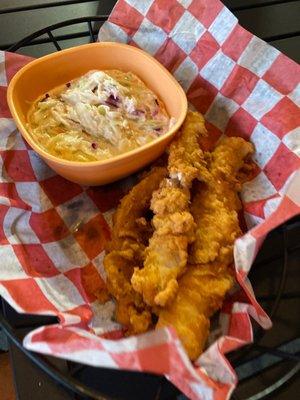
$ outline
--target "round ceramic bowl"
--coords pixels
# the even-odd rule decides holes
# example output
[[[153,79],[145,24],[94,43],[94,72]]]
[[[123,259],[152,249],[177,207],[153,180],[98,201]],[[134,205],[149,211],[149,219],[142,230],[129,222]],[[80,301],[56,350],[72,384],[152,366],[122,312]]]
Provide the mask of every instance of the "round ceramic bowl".
[[[70,181],[85,185],[99,185],[112,182],[128,175],[140,169],[161,155],[180,127],[184,120],[187,112],[187,100],[184,91],[175,79],[161,64],[148,54],[141,50],[129,45],[107,42],[84,45],[61,51],[42,57],[31,62],[18,71],[9,84],[7,96],[9,108],[16,123],[23,137],[28,143],[53,170]],[[65,160],[49,154],[38,145],[31,136],[26,128],[27,116],[31,104],[39,97],[52,89],[84,74],[93,69],[119,69],[125,71],[131,71],[141,78],[150,89],[163,101],[170,116],[175,118],[175,123],[168,132],[152,142],[131,151],[106,160],[89,162],[78,162]]]

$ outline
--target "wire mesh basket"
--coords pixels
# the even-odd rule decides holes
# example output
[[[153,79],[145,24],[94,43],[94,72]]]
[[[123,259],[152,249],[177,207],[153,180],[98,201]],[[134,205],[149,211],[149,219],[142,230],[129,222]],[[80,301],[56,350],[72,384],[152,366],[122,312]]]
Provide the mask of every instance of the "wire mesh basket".
[[[250,400],[259,400],[269,396],[296,377],[300,369],[300,351],[299,324],[297,317],[297,309],[300,299],[299,287],[292,287],[288,277],[291,272],[291,258],[300,260],[300,246],[297,240],[300,236],[300,218],[295,218],[271,233],[267,239],[250,273],[250,278],[258,298],[274,322],[275,331],[279,308],[284,304],[297,304],[296,315],[290,323],[298,330],[298,335],[291,334],[284,338],[281,334],[276,335],[278,340],[269,339],[269,334],[257,326],[254,327],[254,340],[252,344],[230,354],[229,358],[239,378],[239,385],[232,397],[233,399]],[[164,400],[173,399],[182,400],[186,398],[172,384],[163,377],[147,374],[95,368],[63,360],[54,363],[52,358],[39,355],[26,350],[22,345],[22,339],[27,332],[42,325],[57,322],[55,318],[31,316],[22,316],[13,311],[9,305],[2,300],[2,314],[0,311],[0,325],[7,336],[11,345],[15,346],[32,362],[52,380],[53,384],[62,386],[70,398],[102,400],[115,399],[147,399]],[[101,24],[106,20],[107,15],[72,19],[46,27],[22,39],[6,50],[13,52],[21,50],[26,54],[26,47],[52,42],[54,51],[60,51],[62,47],[59,42],[74,39],[85,38],[87,42],[95,42]],[[77,25],[85,24],[87,30],[77,33],[60,33],[61,29]],[[267,384],[261,383],[263,374],[267,376]],[[271,379],[270,372],[274,368],[278,370]],[[260,377],[259,384],[257,379],[258,373]],[[103,389],[103,382],[107,385]]]

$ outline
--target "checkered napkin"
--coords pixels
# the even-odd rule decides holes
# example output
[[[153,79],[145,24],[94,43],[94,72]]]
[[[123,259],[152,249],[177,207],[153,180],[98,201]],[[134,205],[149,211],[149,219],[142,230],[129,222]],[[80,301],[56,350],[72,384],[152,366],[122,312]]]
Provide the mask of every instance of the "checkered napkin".
[[[99,40],[124,42],[145,49],[168,68],[180,82],[186,91],[191,106],[205,114],[210,136],[216,141],[222,134],[242,136],[252,141],[256,148],[255,158],[257,169],[255,178],[244,186],[242,194],[245,216],[249,231],[235,243],[234,253],[237,279],[242,289],[227,300],[220,315],[218,329],[212,333],[209,347],[194,365],[190,363],[173,329],[164,329],[136,337],[123,339],[120,328],[112,319],[114,305],[111,301],[101,304],[105,278],[102,264],[104,243],[109,239],[112,210],[130,184],[127,180],[103,187],[88,188],[69,182],[54,174],[21,138],[10,115],[6,101],[7,84],[16,71],[31,60],[23,56],[0,52],[0,207],[0,293],[18,312],[53,315],[59,316],[59,324],[37,329],[26,336],[23,344],[31,350],[95,366],[153,372],[165,375],[191,399],[224,399],[229,397],[237,382],[235,374],[225,357],[226,353],[253,340],[249,314],[265,328],[272,326],[270,320],[256,301],[247,275],[259,248],[268,232],[300,211],[300,113],[297,103],[300,99],[300,67],[277,50],[240,27],[232,13],[217,0],[119,0],[110,17],[99,32]]]

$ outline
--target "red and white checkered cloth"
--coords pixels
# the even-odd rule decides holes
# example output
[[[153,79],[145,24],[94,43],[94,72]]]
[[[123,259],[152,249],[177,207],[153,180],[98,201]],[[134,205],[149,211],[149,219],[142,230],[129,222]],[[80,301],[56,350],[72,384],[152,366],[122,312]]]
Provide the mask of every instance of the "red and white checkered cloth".
[[[24,344],[28,349],[92,365],[152,372],[164,374],[191,399],[219,400],[229,398],[236,384],[236,375],[223,354],[253,340],[249,314],[266,328],[271,326],[270,320],[255,300],[247,275],[259,248],[269,231],[300,212],[300,109],[300,67],[278,51],[239,26],[235,17],[219,0],[119,0],[110,17],[99,33],[99,40],[125,42],[142,48],[153,55],[172,72],[186,90],[190,104],[205,115],[210,134],[216,141],[222,134],[242,136],[255,144],[257,169],[256,177],[244,186],[242,196],[246,221],[250,231],[235,242],[235,262],[238,280],[243,290],[226,301],[219,319],[219,332],[213,332],[208,349],[194,365],[190,363],[173,329],[165,329],[136,337],[121,339],[120,327],[111,320],[114,304],[110,301],[103,305],[98,300],[105,285],[102,262],[104,245],[110,235],[109,226],[112,210],[130,183],[126,180],[105,187],[87,188],[67,181],[53,173],[21,138],[10,115],[6,101],[7,84],[16,71],[31,59],[21,56],[0,52],[0,218],[0,293],[18,312],[54,315],[60,317],[60,324],[35,330],[25,337]]]

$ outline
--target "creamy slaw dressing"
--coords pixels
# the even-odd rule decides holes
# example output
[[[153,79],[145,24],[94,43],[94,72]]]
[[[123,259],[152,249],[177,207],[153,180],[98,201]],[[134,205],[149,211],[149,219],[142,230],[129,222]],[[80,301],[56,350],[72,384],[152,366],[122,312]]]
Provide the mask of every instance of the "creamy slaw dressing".
[[[173,118],[169,118],[164,105],[156,95],[133,73],[116,70],[99,71],[93,70],[67,84],[54,89],[34,103],[28,115],[28,129],[34,140],[46,151],[61,158],[74,161],[91,161],[102,160],[126,152],[150,142],[167,132],[174,122]]]

